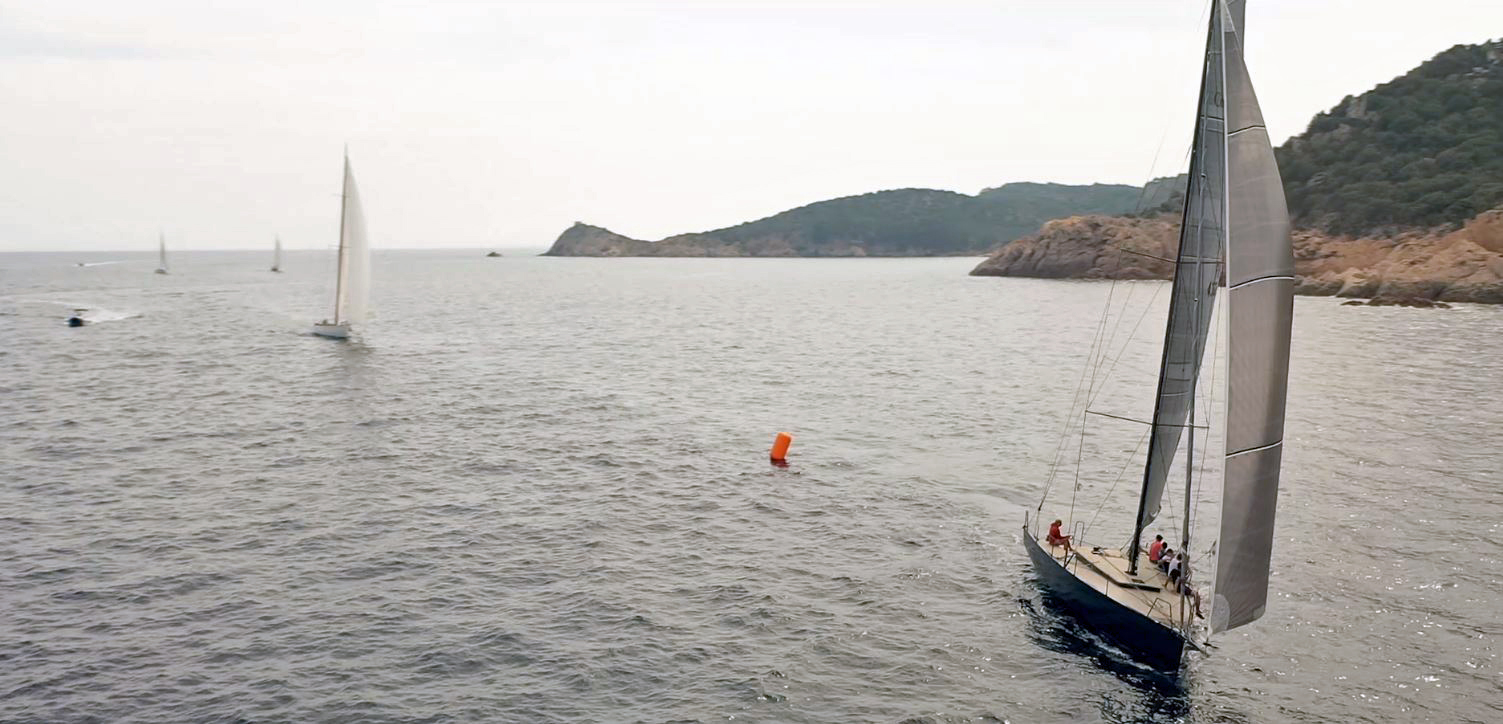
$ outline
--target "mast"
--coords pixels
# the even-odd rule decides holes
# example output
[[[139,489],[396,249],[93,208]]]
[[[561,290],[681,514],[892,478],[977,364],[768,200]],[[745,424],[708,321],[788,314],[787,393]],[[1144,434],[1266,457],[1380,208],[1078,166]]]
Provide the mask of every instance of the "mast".
[[[1192,413],[1194,395],[1219,279],[1224,235],[1224,201],[1227,190],[1223,68],[1222,1],[1213,0],[1208,32],[1177,255],[1148,452],[1129,554],[1129,573],[1136,576],[1142,533],[1158,514],[1173,458]]]
[[[345,207],[350,176],[349,171],[349,161],[346,147],[344,158],[344,170],[342,184],[339,241],[334,319],[334,324],[339,324],[342,304],[342,294],[347,262],[347,251],[345,237]]]

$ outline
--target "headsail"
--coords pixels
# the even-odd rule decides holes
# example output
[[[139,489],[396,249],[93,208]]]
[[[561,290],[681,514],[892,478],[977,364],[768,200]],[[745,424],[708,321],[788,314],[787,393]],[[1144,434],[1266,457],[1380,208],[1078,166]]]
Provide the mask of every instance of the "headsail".
[[[1221,49],[1222,18],[1214,16],[1210,27],[1177,258],[1147,461],[1130,561],[1136,561],[1140,535],[1160,510],[1165,484],[1192,405],[1221,274],[1225,210],[1226,164],[1223,55]]]
[[[357,186],[347,156],[344,167],[339,273],[335,320],[357,324],[364,322],[367,316],[369,281],[369,250],[364,217]]]
[[[1228,192],[1228,394],[1226,406],[1226,453],[1212,629],[1222,631],[1252,622],[1263,614],[1266,604],[1282,448],[1295,277],[1287,208],[1273,150],[1244,61],[1239,22],[1224,32],[1226,94],[1228,109],[1227,153],[1231,180]],[[1244,0],[1233,0],[1226,18],[1228,23],[1239,21]]]

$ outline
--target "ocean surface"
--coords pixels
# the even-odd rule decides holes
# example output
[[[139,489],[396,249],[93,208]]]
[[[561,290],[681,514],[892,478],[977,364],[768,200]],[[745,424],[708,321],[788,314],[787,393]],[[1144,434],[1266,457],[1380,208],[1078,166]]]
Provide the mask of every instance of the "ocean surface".
[[[1298,299],[1285,463],[1269,614],[1222,637],[1176,681],[1143,669],[1044,605],[1019,540],[1023,515],[1037,509],[1105,303],[1149,299],[1140,329],[1125,312],[1115,372],[1092,408],[1145,418],[1136,377],[1152,377],[1165,285],[968,278],[974,259],[777,260],[481,258],[481,252],[378,252],[372,302],[378,316],[350,343],[310,337],[308,325],[331,311],[333,254],[289,251],[284,274],[268,273],[269,251],[176,253],[171,275],[153,276],[154,254],[0,254],[0,722],[1503,722],[1503,308],[1463,305],[1449,311],[1342,307],[1336,299]],[[1115,516],[1135,503],[1131,442],[1106,424],[1080,456],[1080,502],[1052,501],[1042,513]],[[765,453],[778,430],[795,435],[788,468],[770,467]],[[63,320],[77,307],[92,323],[73,330]]]

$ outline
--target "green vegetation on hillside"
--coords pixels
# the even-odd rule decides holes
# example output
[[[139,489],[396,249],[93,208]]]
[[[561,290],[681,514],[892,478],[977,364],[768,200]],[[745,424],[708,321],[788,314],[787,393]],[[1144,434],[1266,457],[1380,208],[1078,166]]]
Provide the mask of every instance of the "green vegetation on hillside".
[[[1134,209],[1142,190],[1132,186],[1114,185],[1069,186],[1058,184],[1017,183],[986,190],[975,196],[946,191],[919,189],[888,190],[819,202],[732,227],[691,235],[745,246],[768,238],[785,239],[797,254],[809,257],[841,252],[847,246],[861,246],[869,255],[935,255],[983,252],[1033,231],[1050,218],[1089,213],[1122,213]]]
[[[1503,202],[1503,40],[1479,45],[1459,45],[1443,52],[1403,76],[1356,97],[1349,96],[1329,112],[1316,115],[1306,132],[1289,140],[1276,151],[1294,224],[1344,234],[1381,234],[1404,228],[1457,224]]]

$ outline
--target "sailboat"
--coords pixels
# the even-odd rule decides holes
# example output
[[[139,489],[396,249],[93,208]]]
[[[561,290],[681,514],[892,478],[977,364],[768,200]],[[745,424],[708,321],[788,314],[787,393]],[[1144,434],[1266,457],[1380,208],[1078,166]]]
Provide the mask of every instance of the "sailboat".
[[[155,270],[155,274],[168,274],[168,267],[164,233],[159,232],[159,262],[158,266]]]
[[[354,326],[364,322],[366,317],[369,285],[369,249],[366,234],[366,227],[357,187],[346,152],[344,164],[335,301],[333,317],[316,323],[313,328],[313,334],[330,338],[343,339],[349,337]]]
[[[270,271],[275,272],[281,272],[282,247],[279,236],[275,237],[274,246],[274,259]]]
[[[1146,436],[1148,451],[1130,543],[1119,548],[1087,540],[1090,524],[1074,520],[1068,545],[1051,535],[1039,536],[1043,500],[1031,522],[1024,516],[1024,545],[1045,591],[1088,628],[1113,641],[1137,659],[1159,668],[1178,669],[1188,649],[1202,649],[1195,637],[1249,624],[1265,614],[1281,463],[1293,302],[1294,268],[1286,203],[1274,155],[1243,57],[1244,0],[1213,0],[1186,194],[1154,409]],[[1223,279],[1225,284],[1225,385],[1219,531],[1206,541],[1191,538],[1191,507],[1196,429],[1195,398],[1215,300]],[[1185,586],[1177,585],[1145,556],[1144,533],[1159,514],[1177,450],[1183,455],[1186,487],[1183,531],[1172,531],[1170,545],[1188,554],[1194,542],[1215,556],[1208,619],[1198,618],[1200,584],[1192,570],[1184,569]]]

